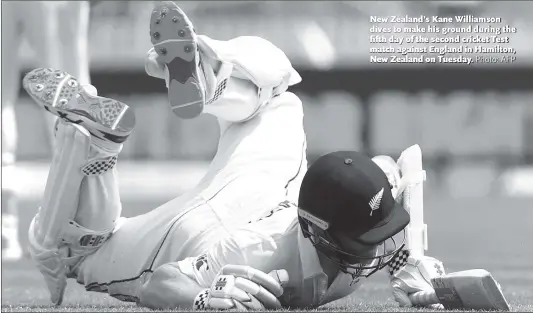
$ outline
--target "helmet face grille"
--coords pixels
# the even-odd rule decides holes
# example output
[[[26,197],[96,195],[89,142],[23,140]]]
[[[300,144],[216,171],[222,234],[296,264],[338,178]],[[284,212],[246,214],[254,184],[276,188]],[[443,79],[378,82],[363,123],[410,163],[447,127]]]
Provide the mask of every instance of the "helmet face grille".
[[[342,248],[332,234],[327,230],[323,230],[304,218],[299,217],[301,227],[304,237],[309,239],[315,247],[317,251],[334,263],[337,264],[342,272],[352,275],[352,284],[357,282],[362,277],[367,278],[388,265],[394,258],[405,246],[405,229],[403,232],[403,239],[401,243],[396,241],[393,236],[375,247],[375,256],[363,256],[359,255],[355,252],[349,252]],[[353,262],[349,260],[358,260],[357,264]]]

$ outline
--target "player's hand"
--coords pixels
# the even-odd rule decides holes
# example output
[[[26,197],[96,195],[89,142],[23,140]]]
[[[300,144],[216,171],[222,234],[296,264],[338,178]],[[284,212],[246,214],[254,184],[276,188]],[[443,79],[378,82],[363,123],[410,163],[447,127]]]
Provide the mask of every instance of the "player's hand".
[[[147,53],[147,54],[145,58],[145,70],[148,75],[157,78],[161,79],[165,79],[165,77],[166,65],[162,62],[159,61],[159,56],[153,47]]]
[[[417,306],[421,303],[434,303],[428,307],[437,308],[442,308],[438,301],[431,283],[432,278],[441,276],[445,274],[444,268],[442,262],[434,258],[425,256],[419,257],[413,257],[409,256],[406,264],[391,276],[391,284],[395,301],[398,302],[400,307],[406,307]],[[424,299],[417,300],[422,296]]]
[[[226,265],[221,269],[219,273],[215,278],[210,288],[203,291],[194,299],[194,309],[199,310],[211,309],[222,310],[237,310],[241,311],[273,309],[280,309],[281,305],[278,299],[283,293],[283,285],[288,282],[288,273],[284,270],[279,270],[273,271],[268,274],[248,266],[236,265]]]

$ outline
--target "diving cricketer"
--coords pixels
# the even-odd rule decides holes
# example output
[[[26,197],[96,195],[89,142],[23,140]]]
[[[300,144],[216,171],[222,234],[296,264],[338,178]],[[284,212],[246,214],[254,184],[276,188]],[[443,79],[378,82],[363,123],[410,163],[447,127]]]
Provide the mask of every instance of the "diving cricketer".
[[[135,114],[125,103],[97,96],[95,87],[81,85],[69,73],[51,69],[36,69],[26,75],[23,84],[28,93],[49,112],[60,117],[56,132],[56,146],[41,206],[29,229],[32,256],[46,281],[53,303],[61,304],[68,278],[74,278],[89,291],[105,292],[118,299],[154,309],[222,309],[257,310],[287,308],[314,308],[349,295],[359,287],[364,279],[381,269],[388,268],[394,297],[402,306],[412,306],[410,295],[420,291],[434,291],[429,279],[443,273],[442,262],[430,257],[407,257],[403,243],[392,238],[409,224],[409,215],[401,205],[400,168],[391,158],[383,157],[377,162],[357,152],[341,151],[325,155],[308,168],[301,100],[287,89],[302,80],[284,53],[271,43],[259,37],[240,37],[225,42],[197,35],[188,17],[171,1],[156,5],[151,17],[150,34],[154,48],[149,51],[145,64],[148,74],[166,80],[171,109],[181,118],[194,118],[203,113],[214,115],[220,126],[220,138],[217,152],[205,175],[195,188],[148,213],[130,218],[122,218],[116,165],[118,155],[135,125]]]

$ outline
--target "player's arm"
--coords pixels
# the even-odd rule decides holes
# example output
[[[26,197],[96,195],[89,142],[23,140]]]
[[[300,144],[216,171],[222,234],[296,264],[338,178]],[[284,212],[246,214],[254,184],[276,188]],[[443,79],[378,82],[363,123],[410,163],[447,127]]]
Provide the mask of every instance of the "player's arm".
[[[162,265],[155,270],[147,282],[141,287],[141,291],[139,297],[140,305],[153,309],[172,309],[176,308],[187,309],[191,309],[193,304],[194,299],[203,288],[195,281],[181,271],[177,262],[173,262]]]
[[[195,297],[203,290],[210,287],[216,276],[224,265],[229,264],[241,265],[245,264],[243,253],[233,237],[230,236],[221,240],[205,253],[197,257],[191,257],[175,262],[168,263],[156,268],[149,280],[142,286],[140,297],[140,304],[153,309],[171,309],[175,308],[186,309],[192,309]]]
[[[249,256],[254,254],[248,252],[256,247],[262,247],[261,240],[248,232],[238,233],[233,236],[223,239],[212,247],[207,253],[197,257],[193,257],[177,262],[167,263],[157,268],[147,282],[142,286],[139,298],[140,305],[154,309],[243,309],[250,310],[279,309],[281,305],[277,298],[284,292],[281,284],[288,282],[288,276],[285,271],[277,271],[267,274],[256,268],[264,264],[264,258]],[[245,241],[251,240],[255,244],[250,246],[237,239],[246,235]]]
[[[193,303],[197,295],[202,291],[210,287],[213,281],[223,266],[227,264],[244,264],[244,256],[232,237],[228,237],[223,239],[212,247],[208,252],[197,257],[190,257],[176,262],[166,263],[155,269],[148,281],[142,286],[140,296],[140,305],[155,309],[193,309]]]

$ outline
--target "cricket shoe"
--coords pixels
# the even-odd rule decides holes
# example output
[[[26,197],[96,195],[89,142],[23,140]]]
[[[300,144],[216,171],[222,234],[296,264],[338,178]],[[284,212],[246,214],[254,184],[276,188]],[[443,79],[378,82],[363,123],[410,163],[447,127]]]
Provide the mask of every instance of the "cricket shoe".
[[[76,78],[63,71],[47,68],[37,68],[26,74],[23,80],[23,87],[31,97],[35,101],[46,110],[67,122],[80,125],[90,133],[93,141],[98,145],[103,146],[107,143],[120,144],[126,140],[133,130],[135,125],[135,116],[133,110],[123,103],[116,100],[97,96],[95,88],[91,86],[81,86]]]
[[[207,62],[201,62],[201,57],[198,38],[192,23],[184,12],[174,3],[170,1],[164,1],[157,4],[152,12],[150,22],[150,33],[151,41],[158,56],[158,61],[165,64],[166,78],[168,90],[168,99],[173,112],[181,118],[190,119],[194,118],[201,114],[206,103],[213,102],[212,98],[215,96],[215,90],[216,80],[212,66]]]

